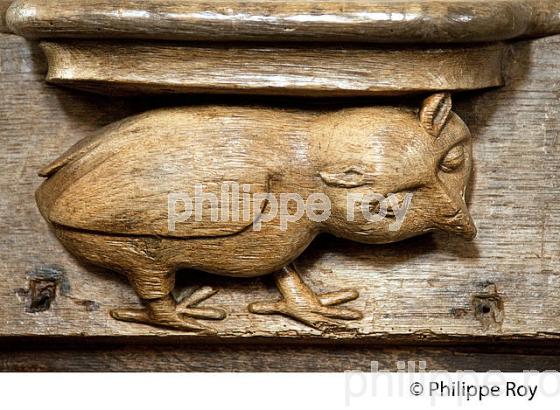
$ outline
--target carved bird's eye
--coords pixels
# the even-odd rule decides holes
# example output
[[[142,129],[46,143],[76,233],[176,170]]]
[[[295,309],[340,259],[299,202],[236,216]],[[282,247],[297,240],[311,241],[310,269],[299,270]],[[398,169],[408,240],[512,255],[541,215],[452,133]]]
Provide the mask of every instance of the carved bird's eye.
[[[461,145],[457,145],[450,149],[446,155],[443,159],[440,164],[440,168],[442,171],[450,173],[461,167],[465,160],[464,148],[462,144]]]
[[[341,173],[320,172],[320,176],[327,185],[346,188],[353,188],[362,186],[368,183],[371,179],[371,175],[363,171],[360,167],[356,166],[351,166],[345,170]]]

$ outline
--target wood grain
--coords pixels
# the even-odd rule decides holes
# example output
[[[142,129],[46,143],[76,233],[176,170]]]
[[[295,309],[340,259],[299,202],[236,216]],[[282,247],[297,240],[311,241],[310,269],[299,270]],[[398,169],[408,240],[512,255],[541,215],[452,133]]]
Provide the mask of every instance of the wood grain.
[[[8,8],[11,4],[13,0],[0,0],[0,33],[5,32],[9,32],[9,30],[6,24],[6,20],[5,18],[6,12]]]
[[[8,22],[15,33],[31,38],[73,37],[92,38],[124,38],[170,40],[269,41],[336,41],[395,43],[409,42],[422,43],[476,42],[511,39],[524,35],[558,33],[560,29],[559,6],[557,0],[499,0],[489,1],[465,0],[435,0],[379,1],[357,0],[345,1],[293,0],[280,2],[272,0],[256,0],[239,2],[202,0],[186,2],[178,0],[150,1],[126,0],[17,0],[8,15]]]
[[[444,234],[373,248],[322,236],[304,255],[298,265],[306,281],[319,292],[354,285],[363,296],[352,304],[367,313],[361,325],[362,341],[391,342],[461,342],[478,338],[496,340],[557,340],[560,335],[559,278],[560,266],[559,129],[559,36],[515,44],[505,88],[456,96],[456,109],[475,135],[475,174],[469,207],[479,227],[479,238],[470,245]],[[111,99],[63,90],[44,84],[45,63],[37,47],[15,36],[0,36],[0,129],[2,173],[0,179],[2,217],[0,221],[0,311],[2,336],[154,336],[190,340],[180,333],[118,322],[109,317],[109,310],[120,305],[138,306],[136,297],[123,279],[78,263],[60,246],[36,210],[32,194],[41,182],[36,172],[79,139],[102,126],[135,113],[163,105],[207,103],[209,98],[141,99]],[[199,276],[197,282],[217,286],[222,290],[213,302],[228,308],[231,317],[220,326],[220,335],[229,340],[309,340],[316,340],[318,334],[286,318],[267,319],[266,327],[245,309],[256,297],[266,299],[278,295],[268,280],[254,279],[242,281]],[[288,106],[285,100],[250,100],[246,102]],[[193,285],[187,275],[179,284],[180,290]],[[338,102],[347,105],[365,104],[363,100]],[[219,101],[231,104],[231,99],[220,97]],[[54,293],[49,285],[57,284]]]
[[[553,34],[554,33],[558,33],[560,28],[560,7],[556,0],[535,0],[533,3],[533,10],[534,12],[531,24],[526,34],[531,37],[535,37]]]
[[[98,341],[85,342],[81,340],[62,344],[44,343],[27,344],[20,342],[3,345],[0,355],[0,371],[83,372],[218,372],[332,372],[355,371],[370,372],[373,366],[382,371],[402,371],[406,369],[429,371],[475,371],[484,372],[498,369],[511,372],[556,370],[560,368],[560,358],[553,349],[515,348],[494,348],[488,345],[450,348],[437,347],[433,348],[412,347],[396,349],[365,346],[312,346],[292,345],[278,346],[245,344],[241,345],[127,344],[109,344]]]
[[[390,95],[448,90],[469,90],[502,85],[502,63],[506,46],[499,44],[464,47],[399,47],[352,47],[305,45],[280,46],[219,44],[215,45],[179,45],[175,43],[135,43],[87,41],[45,42],[42,45],[49,62],[48,82],[107,94],[170,93],[229,93],[274,94],[304,96],[337,96]]]

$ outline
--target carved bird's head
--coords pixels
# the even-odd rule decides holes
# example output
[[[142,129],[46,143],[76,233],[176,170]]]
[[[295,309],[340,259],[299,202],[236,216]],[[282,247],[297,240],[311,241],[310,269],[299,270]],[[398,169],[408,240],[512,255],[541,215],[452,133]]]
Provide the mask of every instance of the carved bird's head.
[[[427,98],[419,110],[410,110],[400,107],[375,107],[346,110],[317,121],[314,157],[318,166],[317,172],[325,192],[332,201],[331,215],[327,222],[329,231],[339,236],[365,243],[382,243],[393,242],[438,229],[458,234],[470,239],[475,237],[476,229],[465,203],[465,193],[471,170],[472,149],[470,132],[461,119],[451,111],[452,102],[449,93],[438,93]]]

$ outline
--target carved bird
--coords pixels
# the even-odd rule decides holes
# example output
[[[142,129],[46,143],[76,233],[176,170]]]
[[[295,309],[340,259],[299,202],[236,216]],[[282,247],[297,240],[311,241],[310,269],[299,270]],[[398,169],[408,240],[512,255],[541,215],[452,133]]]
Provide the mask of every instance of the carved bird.
[[[197,306],[215,292],[207,287],[178,302],[172,295],[177,270],[184,268],[235,277],[252,277],[273,274],[282,299],[274,301],[261,301],[250,304],[248,311],[259,314],[282,314],[319,329],[362,318],[359,311],[339,306],[360,296],[352,289],[317,295],[303,282],[292,263],[321,232],[368,244],[393,242],[438,229],[473,238],[477,232],[463,199],[471,169],[471,140],[468,128],[451,109],[451,97],[446,93],[430,95],[419,109],[383,106],[351,108],[328,112],[223,106],[188,107],[157,110],[123,120],[80,142],[39,173],[47,178],[36,193],[39,209],[63,245],[74,255],[88,262],[125,274],[143,303],[143,309],[116,309],[110,313],[116,319],[198,332],[212,329],[196,319],[224,319],[224,309]],[[182,193],[181,198],[208,199],[208,193],[220,198],[227,184],[245,187],[241,197],[218,203],[220,210],[238,210],[251,204],[250,218],[217,218],[211,201],[202,202],[197,215],[170,223],[170,195]],[[270,194],[296,193],[305,200],[320,192],[330,200],[328,218],[319,221],[304,215],[282,226],[282,219],[297,212],[294,201],[274,217],[265,218],[271,211]],[[391,192],[394,198],[375,222],[364,216],[364,208],[379,209],[381,201],[348,201],[349,194],[370,198],[372,194],[387,196]],[[395,212],[412,195],[399,229],[394,230]]]

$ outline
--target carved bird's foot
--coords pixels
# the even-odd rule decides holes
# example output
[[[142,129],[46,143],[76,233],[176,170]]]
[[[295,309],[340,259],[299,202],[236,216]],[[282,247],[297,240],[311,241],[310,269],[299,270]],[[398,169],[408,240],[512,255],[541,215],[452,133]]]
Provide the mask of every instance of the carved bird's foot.
[[[344,328],[346,325],[335,319],[344,320],[358,320],[362,318],[362,314],[354,309],[346,308],[332,307],[356,299],[360,296],[356,290],[343,290],[335,292],[317,295],[313,298],[307,299],[300,298],[292,300],[283,299],[278,301],[270,302],[261,301],[253,303],[249,305],[249,312],[257,314],[281,314],[292,318],[319,330],[324,330],[340,328]]]
[[[189,294],[184,293],[184,292],[177,297],[177,311],[193,318],[211,320],[222,320],[227,317],[227,313],[224,309],[217,307],[199,307],[198,305],[216,294],[219,291],[208,286],[204,286],[195,290]]]
[[[314,328],[324,331],[347,328],[340,320],[358,320],[363,317],[360,311],[348,308],[333,307],[357,299],[360,294],[355,290],[344,290],[326,293],[317,295],[303,282],[293,267],[287,267],[275,275],[275,281],[284,299],[276,301],[261,301],[250,304],[248,308],[251,313],[260,314],[281,314],[292,318]]]
[[[124,308],[122,309],[116,309],[111,311],[111,315],[114,319],[124,321],[145,324],[158,327],[162,327],[191,332],[214,334],[214,330],[201,324],[196,321],[176,312],[171,312],[164,314],[154,314],[149,308],[143,309]]]
[[[170,296],[159,299],[145,301],[146,308],[142,309],[116,309],[111,311],[111,315],[114,319],[131,322],[146,324],[154,326],[163,327],[192,332],[210,334],[216,334],[215,330],[200,323],[192,318],[216,320],[221,320],[225,318],[227,314],[223,309],[207,307],[196,307],[197,304],[207,299],[217,292],[212,289],[206,287],[197,290],[187,297],[181,299],[178,303]]]

